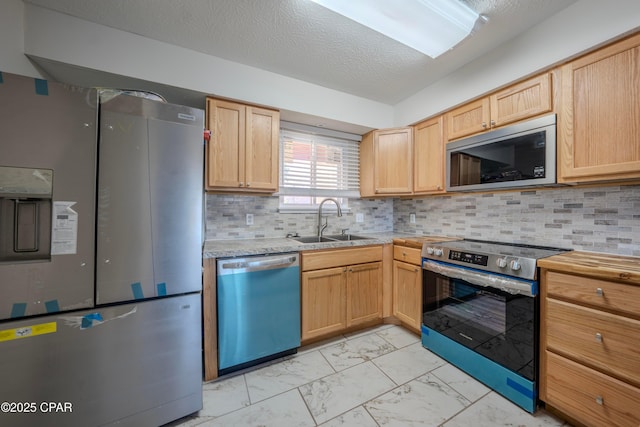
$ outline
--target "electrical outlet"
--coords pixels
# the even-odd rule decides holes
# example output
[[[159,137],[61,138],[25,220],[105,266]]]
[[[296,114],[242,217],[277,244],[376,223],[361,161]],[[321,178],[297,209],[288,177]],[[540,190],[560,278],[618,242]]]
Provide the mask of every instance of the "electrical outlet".
[[[364,221],[364,215],[361,213],[356,213],[356,222],[359,223],[363,223]]]
[[[252,214],[246,214],[246,225],[253,225],[254,223],[254,215]]]
[[[411,215],[410,213],[410,223],[415,224],[416,222],[416,216],[413,212]]]

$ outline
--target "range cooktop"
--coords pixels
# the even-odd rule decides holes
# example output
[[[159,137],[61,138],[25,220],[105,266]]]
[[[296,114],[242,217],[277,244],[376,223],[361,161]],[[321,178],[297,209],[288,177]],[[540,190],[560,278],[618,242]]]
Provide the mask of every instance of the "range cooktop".
[[[544,258],[568,251],[569,249],[530,245],[465,239],[456,241],[436,242],[428,242],[423,245],[422,252],[422,258],[445,262],[495,273],[518,277],[530,280],[535,280],[537,276],[536,264],[538,259]]]

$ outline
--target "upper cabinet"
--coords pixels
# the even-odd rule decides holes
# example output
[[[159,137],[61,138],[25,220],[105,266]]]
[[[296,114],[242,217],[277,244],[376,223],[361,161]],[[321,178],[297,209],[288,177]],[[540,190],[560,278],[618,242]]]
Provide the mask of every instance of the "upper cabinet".
[[[551,77],[548,72],[514,85],[483,98],[466,104],[451,111],[446,114],[447,134],[448,140],[452,140],[493,129],[511,123],[552,111]]]
[[[558,118],[558,178],[559,182],[586,182],[640,178],[640,33],[566,64],[560,68],[561,90],[561,105]]]
[[[414,150],[413,157],[414,167],[413,169],[414,173],[413,190],[414,194],[427,194],[440,193],[445,191],[445,155],[444,120],[443,115],[435,118],[424,121],[414,126]]]
[[[373,196],[411,194],[413,185],[413,129],[409,127],[377,130],[365,135],[361,143],[360,152],[360,191],[362,197],[369,197]]]
[[[360,155],[360,191],[362,197],[408,195],[438,193],[444,191],[444,151],[443,118],[441,116],[423,122],[412,127],[376,130],[364,136],[361,144]]]
[[[278,191],[279,129],[279,111],[272,110],[213,98],[207,98],[207,126],[212,132],[211,138],[207,146],[205,182],[205,190],[232,192],[272,193]]]

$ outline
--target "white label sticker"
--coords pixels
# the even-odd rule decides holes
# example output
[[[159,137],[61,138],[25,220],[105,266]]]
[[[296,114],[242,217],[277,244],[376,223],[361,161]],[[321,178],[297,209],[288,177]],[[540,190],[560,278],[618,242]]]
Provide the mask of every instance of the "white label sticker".
[[[52,232],[51,249],[51,255],[76,254],[77,250],[78,218],[78,213],[71,208],[77,202],[55,201],[53,205]]]

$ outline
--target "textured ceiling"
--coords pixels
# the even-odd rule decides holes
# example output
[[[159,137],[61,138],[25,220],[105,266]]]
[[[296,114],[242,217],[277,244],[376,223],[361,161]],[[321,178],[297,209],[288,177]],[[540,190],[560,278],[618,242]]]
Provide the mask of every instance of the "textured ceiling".
[[[490,19],[474,35],[440,57],[433,59],[307,0],[23,0],[29,3],[118,29],[240,63],[259,68],[351,94],[393,105],[478,57],[486,53],[568,6],[577,0],[464,0],[469,6]]]

